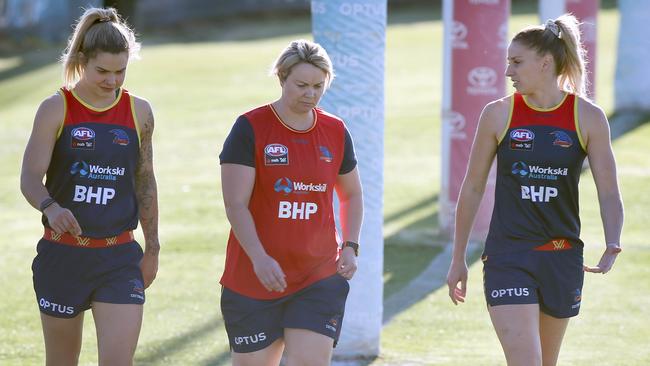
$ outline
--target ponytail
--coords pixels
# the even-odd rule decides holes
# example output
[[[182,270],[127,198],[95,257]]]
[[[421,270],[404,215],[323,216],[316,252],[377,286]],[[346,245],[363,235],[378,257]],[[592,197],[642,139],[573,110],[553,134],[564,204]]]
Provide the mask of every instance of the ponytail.
[[[586,52],[581,42],[578,20],[572,14],[565,14],[553,20],[548,20],[544,25],[527,27],[514,36],[513,40],[537,51],[538,55],[542,56],[548,53],[552,54],[555,64],[555,72],[558,77],[559,86],[564,90],[586,98],[586,62],[585,58]]]
[[[65,87],[72,87],[82,75],[83,67],[89,59],[95,57],[100,51],[115,54],[126,52],[131,56],[136,57],[141,46],[136,40],[134,32],[121,18],[114,8],[88,8],[78,20],[61,59],[63,64],[63,75]]]

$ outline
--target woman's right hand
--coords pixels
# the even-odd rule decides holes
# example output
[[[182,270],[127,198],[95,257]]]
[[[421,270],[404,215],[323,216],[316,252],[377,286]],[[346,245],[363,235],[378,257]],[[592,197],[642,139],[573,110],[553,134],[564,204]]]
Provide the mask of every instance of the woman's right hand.
[[[55,203],[52,204],[43,211],[47,218],[49,225],[57,234],[61,234],[67,232],[75,236],[80,236],[82,232],[78,222],[70,210],[62,207]]]
[[[468,268],[464,259],[462,260],[452,260],[447,277],[447,282],[449,290],[449,296],[452,302],[457,306],[459,302],[463,303],[465,301],[466,293],[466,287],[468,276]]]
[[[258,279],[268,291],[273,291],[282,292],[286,289],[287,285],[285,278],[286,277],[278,262],[270,256],[265,254],[252,261],[255,273]]]

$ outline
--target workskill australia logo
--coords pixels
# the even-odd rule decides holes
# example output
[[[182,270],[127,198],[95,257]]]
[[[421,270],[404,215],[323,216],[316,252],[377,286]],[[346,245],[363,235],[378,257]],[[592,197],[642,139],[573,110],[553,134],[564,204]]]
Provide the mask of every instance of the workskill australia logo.
[[[279,193],[290,194],[293,190],[293,182],[289,179],[285,177],[277,180],[274,185],[274,190]]]
[[[95,147],[95,139],[96,135],[93,129],[85,127],[76,127],[71,132],[71,148],[76,149],[80,149],[93,150]]]
[[[288,148],[284,145],[277,143],[267,144],[264,150],[265,165],[289,165],[289,153]]]
[[[101,166],[88,163],[84,161],[78,161],[73,163],[70,169],[70,173],[71,175],[94,180],[99,180],[116,181],[125,174],[125,168],[121,167]]]
[[[535,137],[535,134],[531,131],[527,129],[515,129],[510,132],[510,149],[513,150],[532,151]]]
[[[327,190],[327,183],[306,183],[298,181],[293,181],[287,177],[283,177],[278,179],[274,184],[274,188],[275,192],[282,193],[286,195],[291,193],[300,194],[306,194],[310,192],[325,193]]]
[[[511,169],[512,174],[518,177],[524,177],[533,179],[554,180],[558,180],[559,177],[564,177],[568,176],[569,168],[557,168],[550,166],[545,167],[536,165],[530,165],[522,161],[514,162]]]

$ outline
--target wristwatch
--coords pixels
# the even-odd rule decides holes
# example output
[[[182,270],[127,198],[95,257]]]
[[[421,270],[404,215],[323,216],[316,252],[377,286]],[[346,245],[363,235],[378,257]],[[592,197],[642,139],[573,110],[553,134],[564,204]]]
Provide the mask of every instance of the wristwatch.
[[[342,244],[342,248],[349,247],[351,247],[354,251],[355,256],[357,256],[358,258],[359,252],[359,244],[351,241],[346,241]]]

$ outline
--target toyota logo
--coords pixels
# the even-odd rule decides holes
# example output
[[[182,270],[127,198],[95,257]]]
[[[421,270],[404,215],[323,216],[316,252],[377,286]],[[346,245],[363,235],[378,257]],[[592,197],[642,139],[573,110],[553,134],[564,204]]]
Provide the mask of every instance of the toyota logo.
[[[497,80],[497,75],[495,71],[491,68],[487,67],[477,67],[468,72],[468,80],[471,85],[477,87],[482,88],[486,88],[491,87],[495,85]]]
[[[445,118],[447,122],[452,128],[453,132],[459,132],[463,130],[466,124],[466,122],[464,116],[460,113],[455,111],[451,111],[445,114]]]
[[[463,40],[466,38],[468,31],[466,26],[462,23],[457,21],[453,21],[453,24],[451,30],[451,34],[453,41],[458,41]]]

